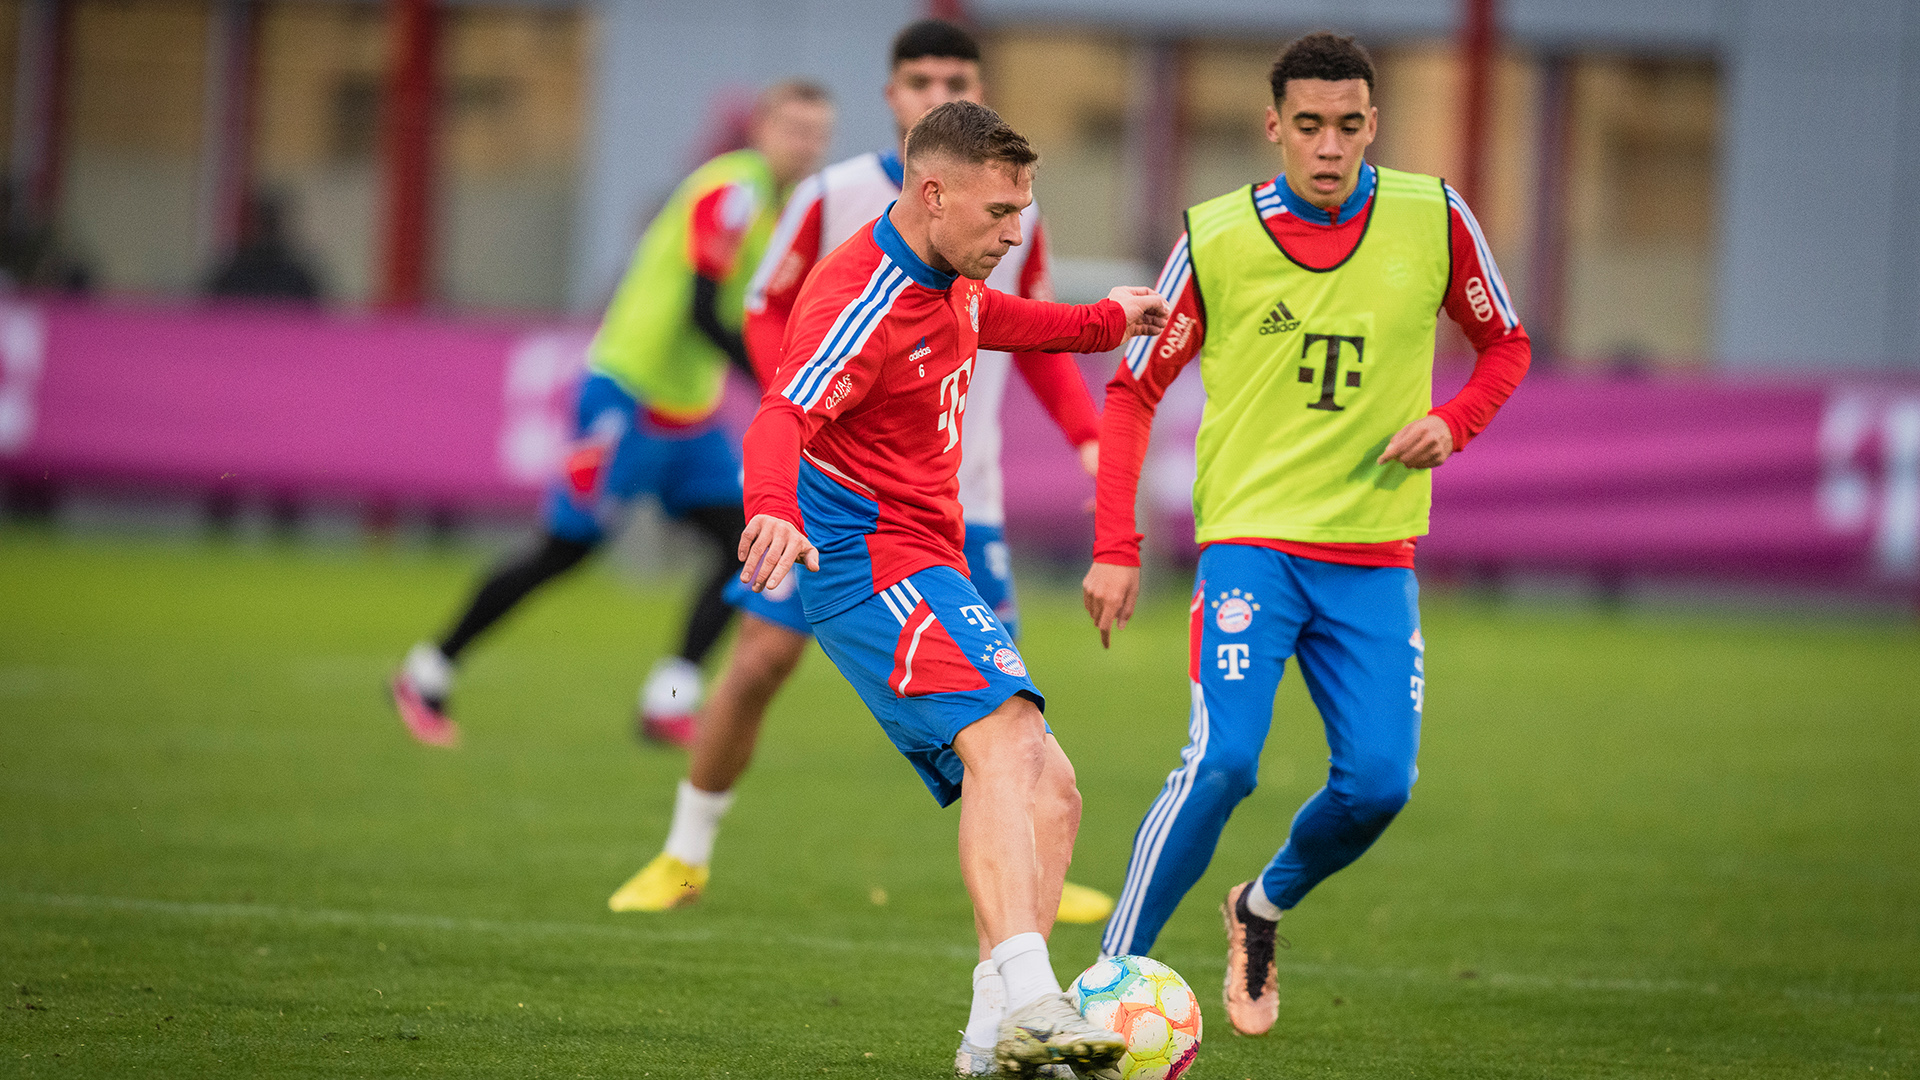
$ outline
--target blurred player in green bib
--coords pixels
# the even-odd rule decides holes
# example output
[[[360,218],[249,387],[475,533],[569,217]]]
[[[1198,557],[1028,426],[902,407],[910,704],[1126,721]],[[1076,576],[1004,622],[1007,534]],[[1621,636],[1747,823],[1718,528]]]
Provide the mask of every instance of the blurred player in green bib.
[[[752,376],[740,333],[745,291],[791,186],[817,168],[830,139],[834,114],[826,92],[815,84],[789,80],[767,89],[756,104],[750,148],[723,154],[704,164],[681,184],[648,228],[589,349],[589,371],[578,392],[573,447],[543,503],[544,536],[532,550],[498,567],[478,589],[453,627],[439,642],[415,645],[392,684],[393,701],[408,730],[423,744],[451,745],[458,732],[446,709],[457,660],[468,645],[541,585],[576,566],[624,520],[631,500],[651,494],[669,516],[692,526],[711,544],[713,564],[692,605],[679,654],[657,664],[640,699],[648,735],[683,744],[691,739],[692,715],[701,691],[699,665],[721,635],[732,612],[721,593],[740,566],[733,550],[744,526],[738,445],[714,420],[730,364]]]
[[[1318,883],[1362,855],[1402,808],[1413,784],[1426,672],[1413,563],[1416,537],[1427,533],[1432,471],[1483,429],[1526,372],[1531,348],[1478,225],[1460,196],[1440,179],[1373,166],[1363,157],[1377,129],[1371,59],[1353,39],[1314,33],[1288,46],[1271,71],[1266,137],[1281,148],[1282,174],[1192,207],[1157,289],[1175,305],[1167,328],[1155,341],[1136,341],[1110,384],[1102,426],[1094,563],[1084,582],[1085,602],[1104,640],[1130,617],[1140,584],[1135,498],[1154,408],[1180,369],[1197,357],[1207,400],[1196,442],[1195,530],[1203,549],[1190,609],[1188,744],[1137,832],[1123,889],[1102,941],[1103,955],[1143,954],[1209,862],[1228,815],[1252,789],[1286,660],[1294,656],[1324,723],[1332,760],[1326,785],[1299,810],[1284,844],[1259,876],[1228,891],[1224,910],[1230,944],[1225,999],[1235,1030],[1260,1035],[1277,1020],[1276,922]],[[1436,408],[1431,396],[1437,314],[1446,311],[1478,353],[1472,377],[1458,395]]]

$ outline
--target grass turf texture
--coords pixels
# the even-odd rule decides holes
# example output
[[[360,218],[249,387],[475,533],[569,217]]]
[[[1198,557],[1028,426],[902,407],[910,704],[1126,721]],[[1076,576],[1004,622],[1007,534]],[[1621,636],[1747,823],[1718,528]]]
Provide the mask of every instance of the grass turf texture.
[[[878,1077],[944,1075],[965,1014],[973,946],[949,813],[939,812],[823,657],[814,652],[777,706],[723,836],[708,899],[669,916],[610,915],[604,898],[660,845],[682,756],[632,744],[627,717],[638,676],[675,634],[680,590],[638,591],[596,571],[563,582],[473,653],[456,701],[467,744],[454,753],[413,746],[383,702],[382,681],[407,645],[447,616],[478,568],[464,556],[63,541],[20,529],[0,531],[0,1051],[9,1075],[402,1075]],[[1439,595],[1425,605],[1430,674],[1421,780],[1412,803],[1369,856],[1322,886],[1284,923],[1281,1024],[1261,1041],[1232,1036],[1220,1007],[1219,895],[1261,866],[1325,768],[1318,721],[1290,672],[1259,789],[1230,824],[1210,872],[1169,924],[1157,954],[1189,978],[1207,1011],[1200,1080],[1287,1076],[1874,1076],[1920,1069],[1919,634],[1906,625],[1512,611]],[[1104,654],[1070,593],[1027,583],[1025,648],[1087,797],[1075,879],[1116,889],[1132,833],[1185,735],[1184,598],[1158,595]],[[1061,927],[1053,951],[1064,979],[1094,957],[1098,927]]]

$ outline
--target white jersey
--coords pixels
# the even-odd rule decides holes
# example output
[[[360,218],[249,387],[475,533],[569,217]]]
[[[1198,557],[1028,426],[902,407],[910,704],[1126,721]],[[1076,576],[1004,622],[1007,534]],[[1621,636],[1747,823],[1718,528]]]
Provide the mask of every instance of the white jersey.
[[[898,154],[871,152],[831,165],[797,187],[785,209],[749,289],[748,312],[764,307],[767,290],[799,285],[795,277],[887,210],[900,194],[902,175]],[[958,470],[959,498],[967,524],[1001,526],[1005,520],[1001,458],[1003,439],[1000,412],[1013,359],[1007,352],[979,351],[967,396],[968,405],[961,464]],[[986,280],[990,287],[1011,294],[1050,300],[1053,294],[1045,270],[1045,257],[1033,258],[1044,244],[1036,202],[1022,212],[1023,244],[1011,249]]]

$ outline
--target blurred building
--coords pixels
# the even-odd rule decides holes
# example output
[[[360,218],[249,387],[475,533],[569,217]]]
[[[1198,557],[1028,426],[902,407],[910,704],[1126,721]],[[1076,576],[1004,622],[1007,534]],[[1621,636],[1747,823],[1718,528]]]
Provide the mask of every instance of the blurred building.
[[[255,191],[277,196],[337,302],[394,300],[395,228],[421,230],[424,299],[454,310],[591,310],[607,295],[648,215],[758,84],[794,73],[823,79],[841,101],[836,156],[889,142],[893,127],[879,96],[892,31],[930,6],[905,0],[491,1],[373,0],[0,0],[0,86],[11,231],[36,230],[100,292],[185,298],[235,242],[239,209]],[[1920,75],[1920,0],[1499,0],[1478,214],[1544,355],[1569,366],[1766,365],[1920,366]],[[993,100],[1045,155],[1037,184],[1068,295],[1151,276],[1177,228],[1180,207],[1278,169],[1259,131],[1267,65],[1288,37],[1321,26],[1360,32],[1380,62],[1378,162],[1458,178],[1463,174],[1461,0],[978,0],[931,7],[964,12],[986,35]],[[391,134],[409,71],[431,87],[421,106],[429,153],[401,169]],[[395,189],[418,185],[422,212],[408,215]]]

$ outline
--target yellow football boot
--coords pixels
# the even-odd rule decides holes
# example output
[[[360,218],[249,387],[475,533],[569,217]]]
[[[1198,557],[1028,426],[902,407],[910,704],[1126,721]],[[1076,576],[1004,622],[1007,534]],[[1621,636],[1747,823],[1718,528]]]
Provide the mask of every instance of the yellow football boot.
[[[1063,887],[1057,914],[1057,921],[1072,924],[1094,924],[1104,922],[1114,910],[1115,902],[1112,897],[1098,890],[1066,881]]]
[[[661,912],[689,904],[697,900],[709,878],[709,868],[691,866],[663,851],[618,889],[607,901],[611,911]]]

